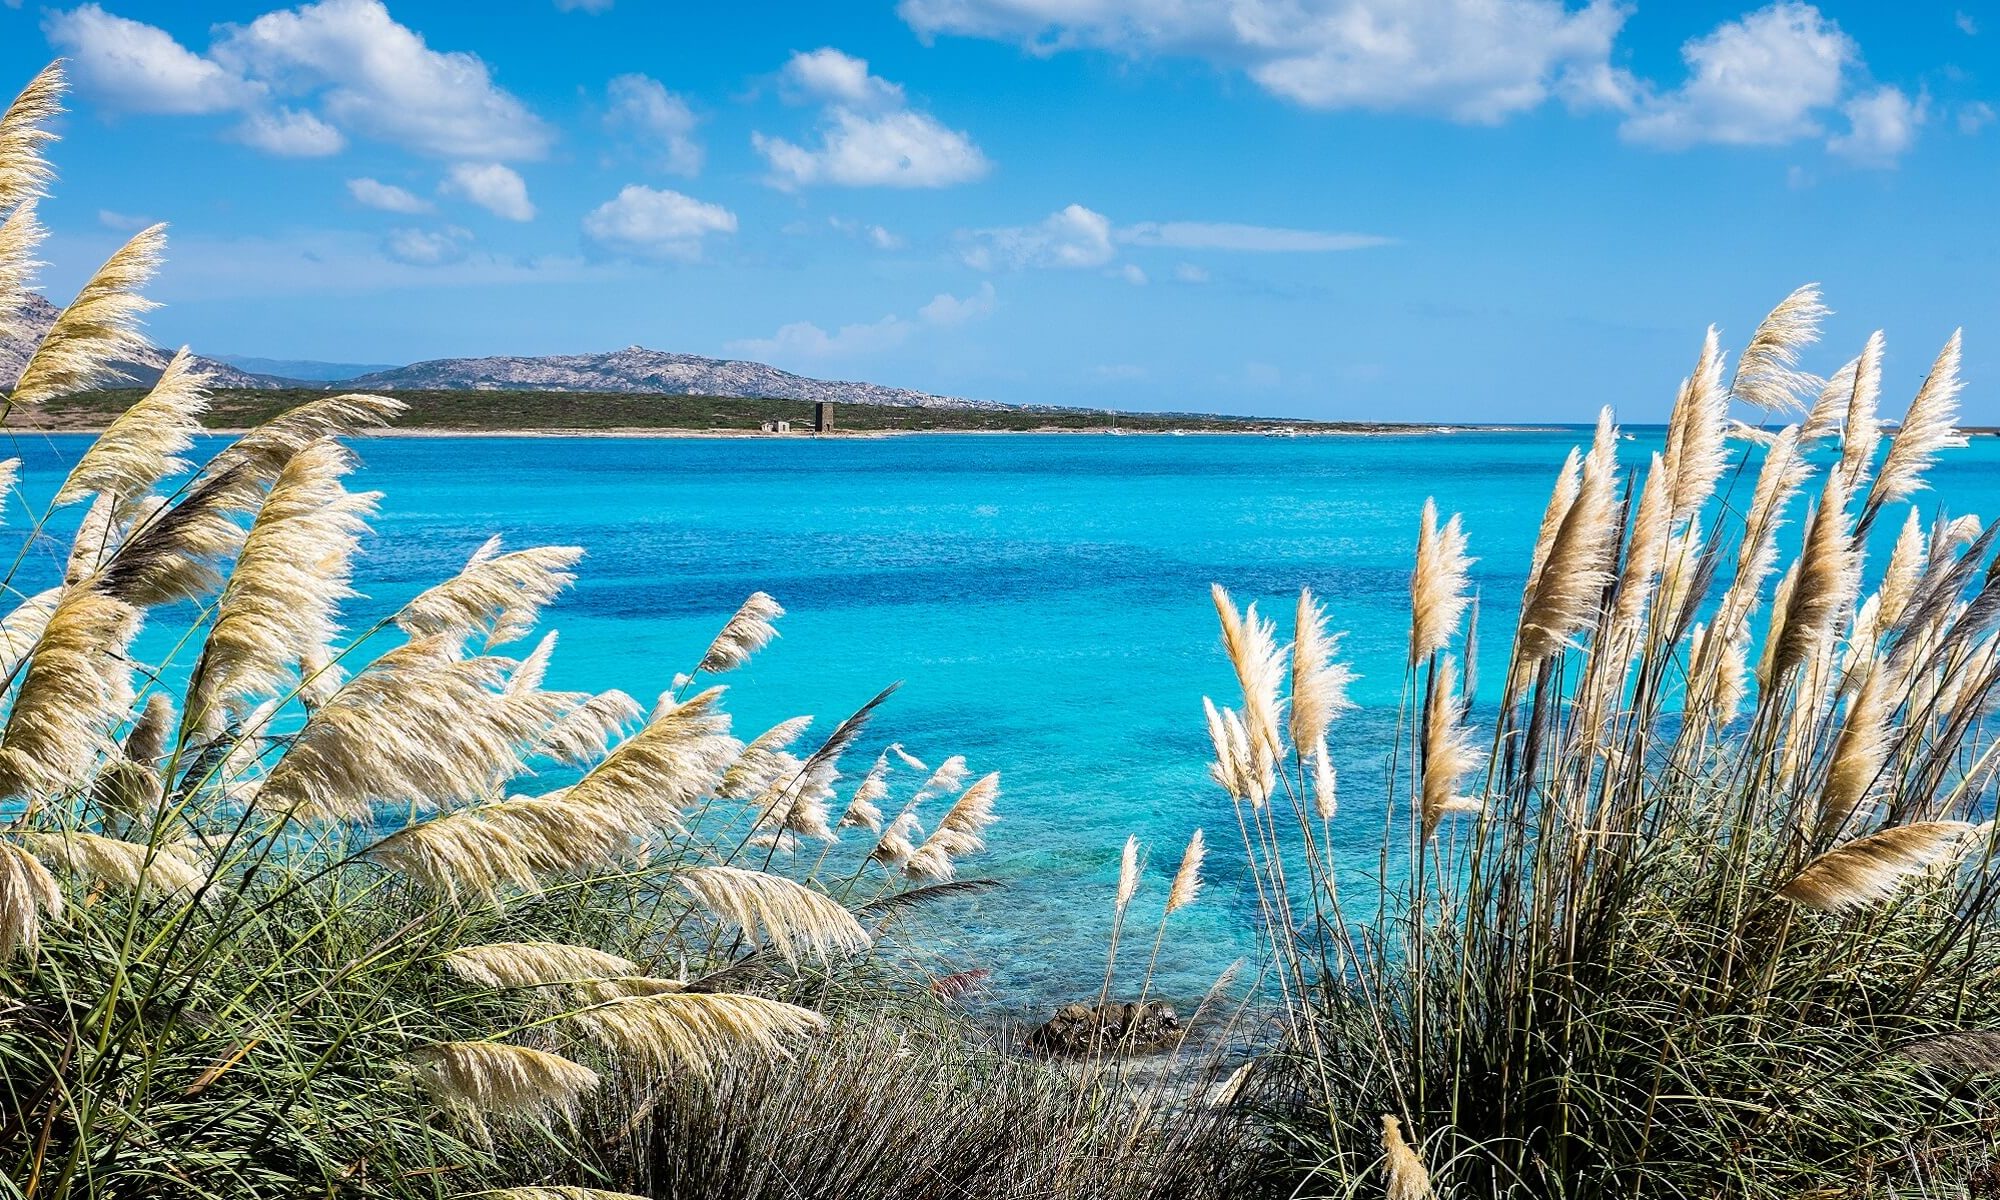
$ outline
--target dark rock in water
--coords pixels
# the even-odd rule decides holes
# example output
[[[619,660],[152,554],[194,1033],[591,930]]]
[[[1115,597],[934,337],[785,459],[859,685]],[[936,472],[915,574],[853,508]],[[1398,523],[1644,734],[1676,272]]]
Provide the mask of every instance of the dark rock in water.
[[[1075,1003],[1059,1008],[1051,1018],[1028,1035],[1027,1044],[1031,1051],[1050,1056],[1074,1056],[1094,1053],[1151,1049],[1176,1041],[1182,1030],[1174,1007],[1160,1000],[1140,1003],[1116,1002],[1096,1006]]]

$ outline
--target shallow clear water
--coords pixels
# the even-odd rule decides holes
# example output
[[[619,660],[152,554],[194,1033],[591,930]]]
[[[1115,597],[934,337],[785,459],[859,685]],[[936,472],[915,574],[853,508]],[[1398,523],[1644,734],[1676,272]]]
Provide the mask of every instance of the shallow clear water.
[[[551,684],[655,695],[688,666],[745,594],[762,587],[788,607],[780,639],[727,681],[740,735],[803,711],[830,725],[890,681],[904,681],[850,767],[850,781],[890,739],[931,762],[962,752],[976,771],[1001,770],[1004,792],[991,851],[964,872],[1006,880],[1006,889],[951,906],[950,969],[991,968],[994,1000],[1044,1003],[1096,991],[1121,842],[1136,833],[1152,855],[1127,947],[1143,963],[1166,884],[1189,832],[1203,826],[1214,850],[1202,901],[1176,915],[1160,957],[1162,992],[1192,996],[1255,944],[1235,822],[1226,798],[1207,779],[1201,697],[1233,695],[1206,589],[1216,581],[1289,623],[1298,587],[1321,594],[1362,678],[1353,694],[1363,707],[1335,727],[1334,751],[1342,773],[1341,852],[1355,870],[1373,870],[1380,838],[1384,757],[1400,694],[1409,565],[1424,497],[1464,514],[1476,556],[1488,657],[1503,655],[1528,553],[1553,474],[1584,431],[1376,437],[931,436],[866,440],[383,438],[356,444],[366,465],[354,485],[386,492],[351,624],[359,627],[419,587],[451,573],[493,531],[515,546],[567,542],[588,548],[579,586],[548,617],[562,635]],[[1954,512],[2000,512],[2000,438],[1951,453],[1919,500],[1927,517],[1944,497]],[[84,438],[21,440],[29,500],[45,499]],[[1641,466],[1658,438],[1646,430],[1620,448],[1625,463]],[[1488,661],[1483,678],[1495,685],[1504,663]]]

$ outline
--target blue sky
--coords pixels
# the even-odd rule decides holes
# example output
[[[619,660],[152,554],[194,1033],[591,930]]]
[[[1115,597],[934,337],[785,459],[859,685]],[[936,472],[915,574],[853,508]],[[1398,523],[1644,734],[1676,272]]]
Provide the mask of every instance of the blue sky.
[[[889,0],[878,3],[685,5],[635,0],[526,0],[488,5],[332,0],[295,7],[112,0],[72,7],[0,0],[0,64],[19,83],[56,54],[69,57],[76,92],[58,149],[47,289],[60,298],[133,227],[168,220],[174,244],[152,326],[159,340],[211,352],[378,363],[472,354],[581,352],[633,345],[764,360],[801,372],[1008,401],[1394,419],[1584,419],[1608,401],[1630,421],[1658,418],[1712,321],[1732,346],[1795,284],[1818,280],[1836,313],[1814,367],[1830,372],[1877,326],[1888,330],[1888,387],[1907,395],[1954,326],[1966,327],[1969,421],[2000,420],[2000,240],[1993,200],[2000,191],[2000,5],[1565,4],[1555,0]]]

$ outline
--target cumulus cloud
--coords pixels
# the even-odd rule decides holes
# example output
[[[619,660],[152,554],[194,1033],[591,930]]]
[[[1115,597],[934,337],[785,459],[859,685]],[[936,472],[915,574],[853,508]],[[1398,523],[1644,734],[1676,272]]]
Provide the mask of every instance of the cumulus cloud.
[[[1029,267],[1080,268],[1103,266],[1116,257],[1110,218],[1079,204],[1071,204],[1032,226],[985,229],[960,235],[964,244],[961,256],[967,264],[981,270]]]
[[[69,11],[51,13],[42,24],[49,41],[69,58],[70,75],[78,87],[111,107],[133,112],[186,115],[232,111],[258,102],[265,90],[184,47],[163,29],[110,14],[93,2]]]
[[[233,136],[243,143],[272,154],[291,157],[323,157],[337,153],[346,147],[346,140],[339,130],[309,112],[280,107],[276,109],[253,111],[235,128]]]
[[[1841,107],[1849,122],[1849,132],[1832,137],[1827,143],[1828,151],[1863,166],[1890,167],[1914,144],[1918,129],[1927,117],[1927,106],[1922,99],[1913,99],[1895,87],[1884,86],[1854,97]]]
[[[138,112],[187,115],[241,111],[246,116],[232,136],[273,153],[294,155],[335,153],[350,133],[375,138],[418,152],[445,158],[509,160],[540,157],[553,139],[549,128],[515,97],[495,84],[484,62],[471,53],[433,51],[419,34],[393,20],[380,0],[325,0],[263,15],[245,25],[222,25],[207,54],[196,54],[159,27],[113,15],[94,2],[48,15],[42,26],[51,43],[68,55],[79,88],[113,108]],[[274,98],[318,101],[317,111],[274,103]]]
[[[645,143],[650,153],[656,156],[663,171],[691,177],[699,173],[704,162],[704,148],[694,135],[699,120],[684,98],[668,90],[662,83],[643,74],[632,73],[614,77],[607,86],[609,105],[607,121],[613,128],[628,131]]]
[[[399,186],[384,183],[369,177],[347,179],[346,188],[351,198],[364,206],[383,211],[407,214],[416,214],[430,211],[433,207],[430,202]]]
[[[1856,43],[1811,5],[1782,0],[1689,41],[1681,48],[1689,78],[1676,89],[1641,97],[1620,130],[1627,140],[1672,149],[1705,142],[1733,145],[1777,145],[1821,133],[1820,115],[1840,99],[1845,71],[1860,58]]]
[[[1996,112],[1992,105],[1982,101],[1975,101],[1965,105],[1958,110],[1957,125],[1960,132],[1969,135],[1976,134],[1996,119]]]
[[[986,281],[972,294],[961,299],[948,293],[940,293],[918,310],[918,315],[925,323],[938,326],[956,326],[990,315],[997,308],[997,295],[992,282]]]
[[[532,220],[536,210],[529,197],[525,182],[516,171],[500,163],[460,163],[452,166],[440,188],[442,192],[462,198],[504,219],[520,222]]]
[[[268,13],[243,26],[226,26],[211,55],[217,62],[244,75],[296,93],[320,92],[324,115],[339,126],[430,156],[465,159],[517,160],[541,157],[552,139],[548,127],[517,98],[495,84],[485,63],[474,54],[432,50],[418,33],[395,21],[380,0],[323,0],[319,3]]]
[[[583,231],[589,239],[613,253],[640,258],[691,261],[699,258],[707,235],[733,233],[737,228],[737,217],[724,207],[692,198],[676,191],[650,188],[642,185],[628,185],[613,199],[592,210],[583,220]]]
[[[459,262],[466,258],[473,240],[471,232],[453,225],[437,230],[399,228],[391,231],[384,241],[383,249],[392,258],[400,262],[417,266],[434,266]]]
[[[906,243],[902,237],[880,224],[868,224],[849,218],[832,216],[828,218],[828,226],[877,250],[889,251],[902,248]]]
[[[869,73],[866,62],[830,47],[793,55],[779,77],[792,99],[822,104],[816,146],[754,131],[751,144],[770,166],[769,183],[786,190],[819,184],[924,188],[951,186],[985,176],[991,165],[970,136],[906,105],[902,88]]]
[[[1042,55],[1085,46],[1121,53],[1191,56],[1243,72],[1272,94],[1310,108],[1433,111],[1464,122],[1494,122],[1537,106],[1553,94],[1579,104],[1607,102],[1620,90],[1608,57],[1628,10],[1617,0],[1595,0],[1575,11],[1561,0],[1237,0],[1225,5],[1182,0],[901,0],[898,12],[920,35],[955,34],[1015,41]]]

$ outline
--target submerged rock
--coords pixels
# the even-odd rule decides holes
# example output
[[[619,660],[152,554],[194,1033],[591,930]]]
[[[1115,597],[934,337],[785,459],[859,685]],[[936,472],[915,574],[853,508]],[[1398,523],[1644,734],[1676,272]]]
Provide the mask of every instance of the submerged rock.
[[[1029,1050],[1049,1056],[1074,1056],[1102,1052],[1121,1052],[1151,1049],[1177,1041],[1182,1029],[1176,1012],[1170,1004],[1160,1001],[1139,1002],[1114,1002],[1101,1005],[1070,1004],[1058,1009],[1048,1021],[1031,1031],[1026,1040]]]

